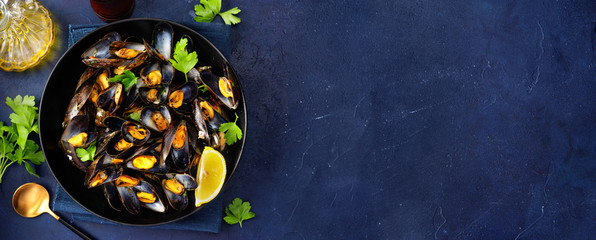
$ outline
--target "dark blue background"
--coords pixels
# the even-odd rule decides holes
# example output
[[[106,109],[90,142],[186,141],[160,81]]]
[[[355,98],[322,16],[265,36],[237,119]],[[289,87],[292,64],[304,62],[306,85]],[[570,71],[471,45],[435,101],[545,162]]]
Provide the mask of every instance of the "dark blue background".
[[[243,224],[244,228],[224,224],[219,234],[184,231],[170,231],[75,222],[83,230],[98,239],[154,238],[173,239],[585,239],[596,234],[596,110],[594,85],[596,73],[596,2],[588,1],[327,1],[234,0],[224,1],[223,10],[238,5],[242,22],[232,28],[232,63],[241,78],[248,108],[248,136],[243,157],[223,196],[226,204],[237,196],[250,201],[257,216]],[[0,99],[26,93],[40,98],[46,80],[58,57],[65,51],[68,24],[101,23],[86,1],[65,0],[41,1],[51,12],[59,31],[53,54],[45,64],[23,73],[0,72]],[[29,176],[23,167],[11,166],[0,185],[0,239],[63,239],[77,237],[47,214],[30,220],[20,217],[12,209],[10,201],[14,190],[25,182],[36,181],[52,189],[56,182],[44,163],[38,170],[42,179]],[[138,0],[132,17],[153,17],[184,22],[193,17],[192,6],[200,1],[166,1]],[[8,121],[9,108],[0,103],[0,121]]]

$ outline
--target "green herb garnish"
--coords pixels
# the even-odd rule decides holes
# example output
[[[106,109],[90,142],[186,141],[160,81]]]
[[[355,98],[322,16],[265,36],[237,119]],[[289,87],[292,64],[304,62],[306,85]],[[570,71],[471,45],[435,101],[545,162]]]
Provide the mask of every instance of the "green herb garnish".
[[[231,145],[235,143],[238,140],[242,139],[242,131],[236,124],[238,117],[236,113],[236,118],[234,122],[230,122],[221,124],[219,128],[219,131],[224,132],[227,145]]]
[[[137,83],[138,76],[137,78],[134,73],[128,70],[124,70],[122,74],[114,76],[114,77],[107,79],[108,82],[121,82],[124,86],[124,90],[126,91],[135,84]]]
[[[140,118],[141,112],[139,111],[132,113],[127,116],[133,120],[140,122]]]
[[[202,86],[201,84],[198,88],[200,91],[201,89],[201,92],[205,93],[208,89],[207,88],[204,84]]]
[[[18,95],[13,99],[6,97],[6,104],[15,112],[8,115],[12,122],[11,126],[4,126],[4,122],[0,122],[0,184],[3,175],[9,166],[16,162],[20,165],[24,164],[28,172],[32,175],[39,177],[31,165],[27,160],[36,165],[39,165],[45,161],[42,151],[38,151],[39,147],[34,141],[28,139],[29,134],[32,132],[38,133],[37,114],[37,107],[35,107],[35,97],[26,95],[25,97]]]
[[[227,25],[231,25],[240,23],[241,19],[233,15],[240,13],[241,11],[237,6],[225,12],[220,13],[221,5],[221,0],[201,0],[199,4],[195,5],[194,8],[196,16],[194,19],[197,22],[210,22],[219,14]]]
[[[76,148],[76,153],[78,157],[79,157],[81,161],[93,161],[94,159],[95,154],[96,150],[96,145],[94,141],[87,149],[81,148]]]
[[[254,212],[250,212],[251,206],[249,202],[244,202],[239,198],[235,198],[229,206],[225,210],[226,215],[223,219],[230,225],[238,223],[242,229],[242,221],[250,219],[256,216]]]
[[[182,37],[176,44],[174,51],[173,58],[169,60],[174,68],[184,73],[185,75],[186,81],[188,81],[187,73],[197,64],[198,60],[197,55],[194,51],[190,53],[187,52],[186,47],[188,43],[188,39]]]

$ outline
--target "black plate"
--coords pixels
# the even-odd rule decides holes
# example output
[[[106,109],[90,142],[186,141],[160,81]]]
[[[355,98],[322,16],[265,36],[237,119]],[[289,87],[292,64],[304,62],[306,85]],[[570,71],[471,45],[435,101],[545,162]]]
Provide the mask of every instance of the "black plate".
[[[119,32],[123,37],[136,36],[151,40],[153,28],[158,22],[165,21],[170,23],[174,30],[174,40],[176,41],[185,33],[192,38],[199,60],[198,66],[205,65],[213,66],[215,74],[222,75],[222,62],[227,60],[216,47],[201,35],[191,29],[176,23],[159,19],[129,19],[105,25],[90,33],[76,43],[63,55],[54,68],[46,84],[40,105],[39,114],[39,122],[41,145],[49,167],[54,176],[62,188],[81,206],[98,216],[117,223],[143,226],[163,224],[178,220],[197,212],[200,208],[194,207],[194,193],[189,194],[189,205],[184,211],[175,211],[170,208],[164,213],[157,213],[143,208],[138,215],[132,215],[125,211],[120,212],[113,210],[105,199],[101,188],[87,188],[83,185],[84,173],[77,169],[68,159],[58,146],[59,139],[63,131],[61,125],[68,104],[74,93],[77,82],[80,76],[87,67],[81,61],[81,53],[109,32],[114,31]],[[241,141],[226,148],[222,154],[226,157],[227,173],[225,187],[240,159],[246,137],[245,134]],[[240,86],[240,103],[236,111],[239,117],[238,125],[246,135],[246,108],[242,91]],[[229,73],[237,78],[233,69]]]

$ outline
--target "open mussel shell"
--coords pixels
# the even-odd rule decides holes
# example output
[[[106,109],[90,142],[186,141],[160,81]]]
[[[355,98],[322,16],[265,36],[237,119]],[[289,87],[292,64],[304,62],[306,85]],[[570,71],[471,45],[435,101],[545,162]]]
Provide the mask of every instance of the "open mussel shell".
[[[120,198],[121,201],[125,209],[130,213],[134,215],[138,214],[140,211],[140,207],[141,205],[139,200],[135,192],[132,187],[126,186],[117,186],[117,190],[119,194]]]
[[[199,91],[198,86],[196,82],[189,81],[185,83],[179,87],[173,90],[169,95],[167,101],[168,106],[175,111],[184,115],[190,114],[192,111],[192,104],[193,100],[197,97]]]
[[[86,80],[76,91],[75,95],[70,101],[65,114],[63,123],[63,127],[67,126],[71,120],[73,118],[80,113],[81,109],[82,109],[89,98],[94,85],[94,81]]]
[[[126,141],[122,136],[121,131],[117,130],[118,134],[110,139],[107,144],[105,148],[105,153],[111,157],[118,159],[125,159],[129,156],[134,152],[133,143],[131,142]]]
[[[201,133],[201,131],[197,129],[196,123],[195,123],[189,118],[187,118],[188,122],[187,126],[188,128],[188,138],[189,146],[193,149],[195,153],[201,153],[205,146],[209,146],[210,142],[209,134],[205,129],[205,132]]]
[[[81,56],[81,58],[86,59],[105,59],[111,57],[110,51],[109,51],[111,43],[115,41],[120,41],[122,36],[116,32],[111,32],[107,34],[97,42],[89,47]]]
[[[71,162],[80,170],[86,172],[87,168],[92,162],[88,161],[83,162],[78,156],[76,152],[76,148],[86,148],[96,139],[98,134],[95,132],[87,132],[89,124],[89,119],[88,115],[77,115],[71,120],[66,128],[63,132],[59,145]]]
[[[179,210],[186,208],[188,204],[187,190],[191,190],[196,189],[197,185],[196,180],[191,176],[187,174],[166,174],[162,180],[161,184],[169,203],[174,209]]]
[[[138,97],[145,103],[151,105],[158,105],[166,101],[168,97],[169,93],[169,85],[160,85],[162,84],[152,87],[140,87],[138,90]]]
[[[114,55],[120,58],[129,59],[135,58],[146,51],[146,46],[142,43],[131,42],[121,41],[115,41],[110,44],[109,50],[110,54]]]
[[[159,174],[163,174],[168,173],[169,169],[165,162],[165,160],[161,158],[159,153],[155,150],[161,148],[161,141],[153,141],[147,143],[144,145],[135,149],[135,150],[126,160],[125,167],[131,169],[142,172],[152,173]]]
[[[169,23],[165,22],[160,22],[154,27],[153,34],[153,44],[155,48],[164,58],[166,60],[170,59],[172,51],[173,43],[173,31],[172,27]]]
[[[162,68],[162,65],[167,67],[167,64],[163,64],[157,61],[149,63],[140,71],[140,77],[142,81],[140,87],[146,86],[151,87],[156,86],[162,84],[166,84],[164,85],[170,84],[173,78],[173,68]]]
[[[124,95],[123,94],[123,85],[120,83],[116,83],[112,85],[112,86],[100,93],[97,99],[96,106],[103,109],[109,113],[112,114],[118,109],[119,105],[123,100]]]
[[[103,121],[103,125],[109,129],[113,131],[116,131],[121,130],[122,126],[128,121],[119,117],[113,116],[107,116]]]
[[[61,138],[61,142],[67,145],[70,145],[76,148],[85,148],[89,146],[92,142],[96,140],[97,136],[97,132],[87,132],[89,125],[90,120],[88,115],[77,115],[70,121],[68,125],[63,132]]]
[[[209,101],[212,99],[207,99],[207,100],[200,98],[198,104],[202,117],[206,124],[209,129],[213,131],[218,131],[219,127],[224,123],[229,122],[224,116],[225,112],[223,110],[220,106],[216,104],[218,102]]]
[[[171,168],[179,172],[185,172],[189,170],[190,164],[190,156],[188,134],[188,129],[186,121],[182,120],[174,127],[169,128],[164,135],[163,148],[161,154],[162,158],[169,156],[168,160],[169,160]]]
[[[148,106],[144,107],[141,113],[140,119],[143,125],[154,131],[158,132],[162,132],[166,130],[170,125],[172,121],[172,117],[167,107],[162,105],[158,106]]]
[[[123,168],[121,166],[112,164],[105,164],[106,162],[104,158],[106,158],[105,153],[102,157],[96,158],[88,168],[86,173],[85,180],[85,186],[89,187],[89,188],[98,186],[109,182],[113,182],[121,176],[123,172]]]
[[[196,131],[192,131],[192,132],[196,132],[197,137],[195,138],[204,140],[209,146],[210,142],[210,138],[205,119],[203,118],[203,114],[201,110],[199,100],[194,98],[192,106],[193,111],[192,116],[192,117],[195,128],[196,126]],[[195,147],[196,149],[196,146],[192,146]]]
[[[114,182],[109,182],[102,185],[103,190],[105,198],[107,199],[108,203],[114,210],[118,211],[122,211],[123,207],[123,205],[119,195],[118,190]]]
[[[211,93],[215,94],[220,101],[228,108],[234,110],[238,107],[238,100],[237,100],[239,93],[238,89],[238,84],[236,84],[234,79],[229,79],[229,73],[228,75],[227,64],[224,68],[224,76],[220,77],[214,74],[210,69],[206,70],[199,70],[200,74],[199,76],[201,81],[207,88]]]
[[[127,168],[135,170],[144,172],[148,172],[158,174],[165,174],[170,170],[163,160],[161,160],[158,153],[151,151],[140,155],[130,158],[125,165]]]
[[[162,199],[153,185],[146,181],[141,180],[138,185],[132,187],[136,194],[140,202],[141,206],[145,207],[153,211],[158,212],[164,212],[167,208],[167,204],[168,203],[164,204],[165,198],[162,202]]]
[[[123,138],[128,142],[132,142],[134,146],[138,146],[143,144],[149,139],[150,135],[150,131],[144,127],[140,124],[134,122],[128,121],[123,124],[121,129]]]

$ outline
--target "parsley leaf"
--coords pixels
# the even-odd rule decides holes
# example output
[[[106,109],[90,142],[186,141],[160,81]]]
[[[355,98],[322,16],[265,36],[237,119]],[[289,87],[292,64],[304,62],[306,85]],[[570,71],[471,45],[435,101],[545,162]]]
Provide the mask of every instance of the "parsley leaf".
[[[224,21],[226,25],[233,25],[237,24],[241,22],[241,19],[233,15],[240,13],[242,11],[237,7],[235,7],[223,13],[220,13],[220,15]]]
[[[219,14],[227,25],[231,25],[240,23],[241,19],[233,15],[240,13],[241,11],[239,8],[235,7],[227,11],[220,13],[221,7],[221,0],[201,0],[199,4],[194,6],[195,13],[196,17],[193,19],[197,22],[210,22]]]
[[[224,139],[225,138],[227,145],[231,145],[235,143],[238,140],[242,139],[242,131],[236,124],[238,117],[236,113],[236,118],[234,122],[230,122],[221,124],[218,130],[225,133]]]
[[[199,86],[198,89],[202,91],[201,92],[205,93],[208,89],[207,89],[206,85],[203,84]]]
[[[128,70],[124,70],[122,74],[114,76],[114,77],[107,79],[108,82],[120,82],[124,85],[124,90],[126,91],[135,84],[137,83],[138,76],[137,78],[134,73]]]
[[[37,112],[38,108],[35,105],[35,96],[23,96],[18,95],[13,99],[6,97],[6,103],[14,112],[9,115],[12,125],[6,127],[3,122],[0,122],[0,184],[3,175],[9,166],[16,162],[20,165],[24,164],[27,171],[33,175],[39,177],[30,163],[38,165],[45,161],[43,154],[39,149],[39,146],[33,140],[29,140],[28,137],[31,132],[39,133],[37,119],[38,115]]]
[[[76,153],[78,157],[79,157],[81,161],[93,161],[96,150],[96,145],[94,141],[87,149],[81,148],[76,148]]]
[[[256,216],[254,212],[250,212],[251,206],[249,202],[244,202],[239,198],[235,198],[229,206],[225,209],[226,217],[222,218],[230,225],[238,223],[242,229],[242,221],[250,219]]]
[[[169,60],[174,68],[184,73],[185,75],[186,81],[188,81],[187,73],[197,64],[198,60],[196,52],[194,51],[190,53],[187,52],[186,47],[188,43],[188,39],[182,37],[176,44],[174,51],[173,58]]]
[[[14,100],[9,97],[6,98],[6,103],[14,112],[9,115],[10,120],[16,127],[18,134],[17,144],[22,148],[25,148],[26,141],[30,132],[38,132],[38,126],[35,122],[37,119],[37,107],[35,107],[35,96],[28,96],[22,97],[18,94],[14,99]]]
[[[136,121],[140,122],[140,118],[141,112],[139,111],[132,113],[128,115],[128,117]]]

